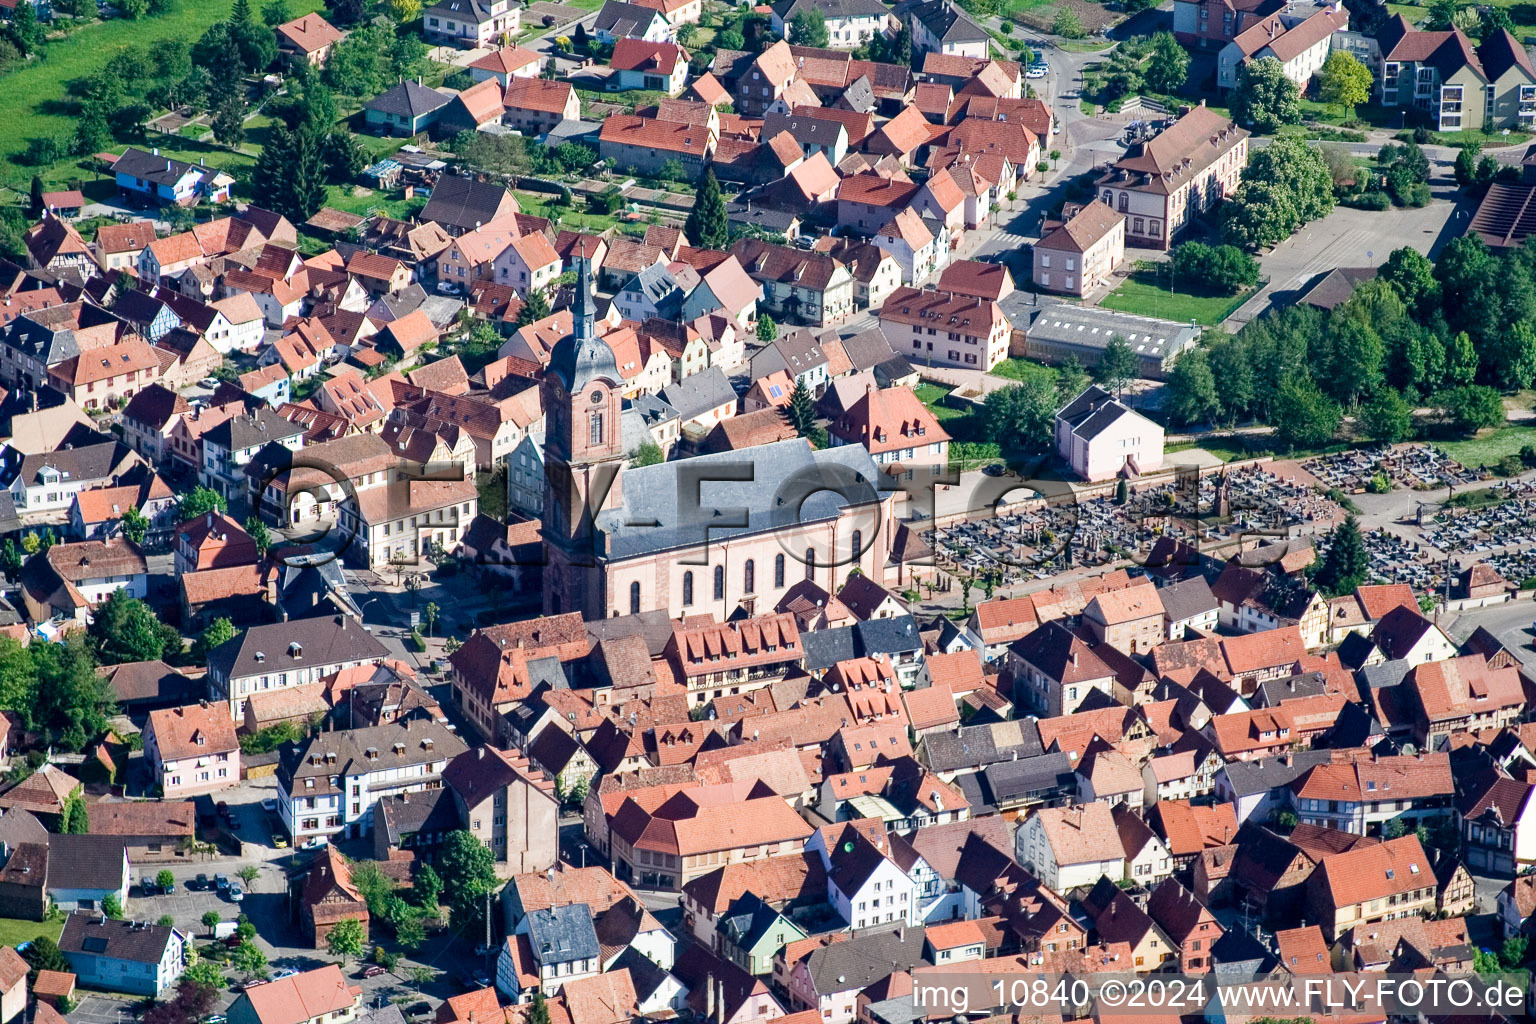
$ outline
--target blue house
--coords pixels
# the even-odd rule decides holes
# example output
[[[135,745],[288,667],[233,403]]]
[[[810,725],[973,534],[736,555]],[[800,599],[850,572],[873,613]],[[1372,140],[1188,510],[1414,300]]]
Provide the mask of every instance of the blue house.
[[[370,131],[380,135],[389,134],[411,136],[427,130],[437,121],[454,96],[426,87],[415,80],[406,80],[376,97],[364,106],[365,122]]]
[[[173,986],[185,969],[185,937],[173,927],[125,920],[112,920],[99,913],[75,912],[67,919],[58,945],[80,984],[89,987],[154,997]]]
[[[120,906],[126,906],[130,877],[130,867],[123,839],[110,836],[62,834],[49,837],[47,863],[47,898],[64,911],[81,910],[98,911],[109,894],[116,894]]]
[[[228,200],[234,180],[230,175],[199,162],[195,165],[163,156],[155,149],[148,153],[135,148],[130,148],[113,162],[112,168],[121,192],[163,205],[193,206],[205,200],[218,204]]]

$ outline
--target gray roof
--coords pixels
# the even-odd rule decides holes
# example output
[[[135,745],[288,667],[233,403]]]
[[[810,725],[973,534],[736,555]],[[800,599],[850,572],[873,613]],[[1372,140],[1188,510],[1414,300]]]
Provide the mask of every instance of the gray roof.
[[[934,37],[943,42],[989,41],[990,37],[982,27],[946,0],[929,0],[912,8],[910,13],[914,20],[922,23]]]
[[[1370,690],[1375,690],[1397,686],[1401,683],[1411,669],[1411,664],[1403,659],[1393,659],[1381,663],[1363,666],[1359,671],[1363,681]]]
[[[915,618],[909,614],[880,619],[873,619],[853,624],[853,628],[860,656],[868,656],[875,653],[892,654],[916,652],[922,650],[922,643]]]
[[[426,115],[447,105],[453,97],[426,87],[413,80],[406,80],[389,89],[366,104],[365,109],[387,114],[416,118]]]
[[[431,773],[416,771],[417,766],[427,767],[430,762],[447,762],[468,750],[466,744],[445,723],[417,718],[407,718],[376,726],[318,733],[301,744],[291,744],[281,749],[279,784],[307,797],[336,793],[343,782],[332,785],[330,780],[372,772],[404,769],[410,773],[413,782],[425,782],[434,777]],[[298,787],[299,779],[314,780],[314,786]]]
[[[764,139],[772,139],[781,132],[789,132],[792,138],[801,145],[809,144],[829,147],[835,145],[840,135],[846,145],[846,129],[840,121],[785,114],[768,114],[764,120],[760,137]],[[803,5],[808,0],[795,0]],[[883,10],[883,6],[876,1],[876,6]]]
[[[771,6],[775,13],[784,21],[790,21],[798,14],[818,9],[827,19],[863,16],[877,16],[888,12],[886,5],[879,0],[779,0]]]
[[[388,649],[359,624],[340,615],[253,626],[210,652],[208,659],[210,670],[219,673],[227,680],[262,674],[272,674],[304,667],[379,661],[388,656]]]
[[[1167,619],[1171,622],[1187,620],[1218,608],[1218,604],[1204,576],[1197,576],[1168,585],[1158,590]]]
[[[616,37],[643,36],[654,19],[660,15],[659,11],[633,4],[626,3],[621,0],[608,0],[601,9],[594,24],[594,30],[608,33]]]
[[[750,371],[753,379],[758,379],[781,369],[794,377],[827,363],[828,359],[822,348],[821,340],[822,336],[808,329],[802,328],[784,333],[776,340],[756,353],[751,361]],[[836,331],[828,331],[825,336],[836,339]]]
[[[849,940],[816,949],[807,958],[806,963],[815,991],[823,996],[836,992],[859,991],[885,978],[894,972],[929,965],[923,954],[925,928],[919,927],[893,926],[855,936]]]
[[[535,910],[528,915],[529,936],[534,956],[546,966],[599,957],[599,948],[590,907],[583,902]]]
[[[706,413],[736,399],[736,394],[723,370],[717,366],[712,366],[700,372],[691,375],[662,389],[661,397],[685,421]]]
[[[45,468],[54,468],[72,481],[105,479],[128,453],[128,449],[117,440],[58,451],[27,455],[21,461],[18,477],[25,486],[40,482],[39,475]]]
[[[1037,728],[1032,720],[1022,719],[1017,722],[1018,744],[998,745],[1001,732],[990,725],[964,726],[953,732],[940,732],[927,735],[923,738],[924,760],[930,769],[939,773],[979,768],[995,763],[1038,756],[1044,752]]]
[[[162,155],[130,147],[112,164],[113,174],[123,174],[158,184],[169,186],[174,185],[190,170],[196,170],[205,176],[214,169],[194,165]]]
[[[1014,292],[999,302],[1014,324],[1027,323],[1026,336],[1031,344],[1047,344],[1089,352],[1096,352],[1105,348],[1113,337],[1122,337],[1141,359],[1167,362],[1195,343],[1200,335],[1200,328],[1192,325],[1065,303],[1054,303],[1034,308],[1023,297],[1028,292]]]
[[[124,879],[124,841],[119,836],[60,834],[51,836],[48,845],[48,886],[50,890],[65,889],[115,891],[122,886]]]
[[[442,0],[428,8],[427,12],[460,21],[471,19],[477,24],[483,24],[492,20],[494,16],[490,6],[478,0]],[[511,8],[520,8],[522,4],[511,4]]]
[[[858,657],[856,640],[852,626],[823,629],[801,634],[805,666],[811,672],[823,671],[830,668],[838,662]]]
[[[815,451],[802,439],[796,438],[743,450],[694,457],[685,463],[669,462],[625,471],[622,508],[607,509],[597,514],[597,529],[603,534],[608,558],[627,558],[739,536],[797,527],[836,518],[846,508],[884,500],[877,488],[880,476],[864,447],[849,445]]]
[[[53,327],[47,321],[57,319],[59,314],[55,313],[50,318],[48,310],[41,310],[28,314],[17,315],[0,333],[0,342],[15,351],[36,360],[49,368],[67,359],[79,356],[80,350],[73,328],[69,326]],[[90,326],[117,319],[109,313],[94,306],[86,305],[80,312],[81,325]]]
[[[981,773],[992,792],[994,802],[1036,796],[1045,797],[1059,789],[1075,787],[1071,760],[1065,752],[1056,751],[1035,756],[997,762],[986,767]]]
[[[175,932],[172,927],[142,922],[109,919],[97,913],[76,911],[68,918],[58,943],[59,950],[68,956],[81,955],[150,964],[159,964]]]
[[[1090,440],[1126,415],[1139,415],[1097,385],[1091,385],[1056,414],[1058,420],[1066,421],[1074,435]]]
[[[777,920],[780,914],[755,894],[749,891],[736,898],[718,920],[716,928],[728,937],[740,948],[750,951]]]
[[[443,174],[434,185],[431,197],[419,216],[420,221],[433,221],[445,226],[469,230],[496,217],[508,193],[502,186],[458,175]]]
[[[305,429],[302,425],[291,422],[267,406],[261,406],[253,412],[233,417],[215,426],[204,435],[205,442],[210,441],[216,446],[235,451],[258,448],[270,442],[278,442],[303,435]]]
[[[1232,761],[1218,769],[1226,774],[1230,787],[1237,796],[1257,795],[1289,784],[1315,765],[1329,762],[1331,754],[1326,750],[1303,750],[1284,755],[1251,761]]]

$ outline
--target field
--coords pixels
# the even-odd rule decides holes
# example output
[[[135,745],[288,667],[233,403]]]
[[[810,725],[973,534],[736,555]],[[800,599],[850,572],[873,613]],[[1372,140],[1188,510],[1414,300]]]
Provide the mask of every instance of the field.
[[[45,936],[56,942],[61,934],[63,926],[63,919],[42,922],[5,918],[0,918],[0,945],[14,946],[41,936]]]
[[[1507,425],[1475,438],[1460,441],[1436,442],[1435,446],[1463,465],[1472,468],[1491,466],[1507,455],[1518,454],[1523,445],[1536,444],[1536,428],[1514,425]]]
[[[1020,358],[1008,358],[989,371],[991,375],[1021,382],[1028,380],[1039,379],[1051,384],[1055,383],[1056,375],[1054,370],[1038,362]]]
[[[1245,291],[1235,296],[1204,296],[1191,294],[1185,291],[1173,292],[1142,274],[1133,274],[1115,290],[1102,298],[1099,304],[1104,308],[1178,322],[1194,321],[1202,325],[1213,326],[1220,323],[1248,298],[1251,292]]]
[[[0,134],[0,164],[7,164],[5,183],[25,187],[35,169],[15,165],[14,158],[25,150],[31,137],[72,136],[76,125],[65,102],[68,84],[100,70],[116,53],[130,45],[146,46],[169,38],[194,43],[208,27],[228,17],[235,0],[174,0],[173,9],[165,15],[132,21],[118,19],[86,25],[65,38],[50,40],[44,49],[44,57],[0,78],[0,123],[6,126]],[[219,155],[221,169],[242,162],[223,148],[200,145],[190,139],[180,139],[172,148],[161,144],[162,151],[181,159]],[[45,184],[57,183],[79,175],[72,160],[46,170]],[[290,11],[294,17],[323,9],[319,0],[290,0]]]

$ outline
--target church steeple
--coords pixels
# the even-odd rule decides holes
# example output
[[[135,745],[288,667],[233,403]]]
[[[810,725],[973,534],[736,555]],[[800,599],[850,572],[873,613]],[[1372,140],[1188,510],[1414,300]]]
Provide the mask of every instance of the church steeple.
[[[576,291],[572,308],[573,318],[573,330],[578,344],[592,340],[594,336],[594,315],[591,295],[590,262],[585,256],[575,256],[577,274]]]

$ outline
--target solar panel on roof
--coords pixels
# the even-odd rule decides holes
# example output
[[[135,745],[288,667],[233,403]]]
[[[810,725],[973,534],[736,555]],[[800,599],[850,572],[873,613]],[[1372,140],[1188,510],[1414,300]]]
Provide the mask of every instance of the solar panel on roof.
[[[83,949],[88,952],[98,953],[106,951],[108,944],[106,939],[102,937],[88,937],[83,940],[82,945]]]

